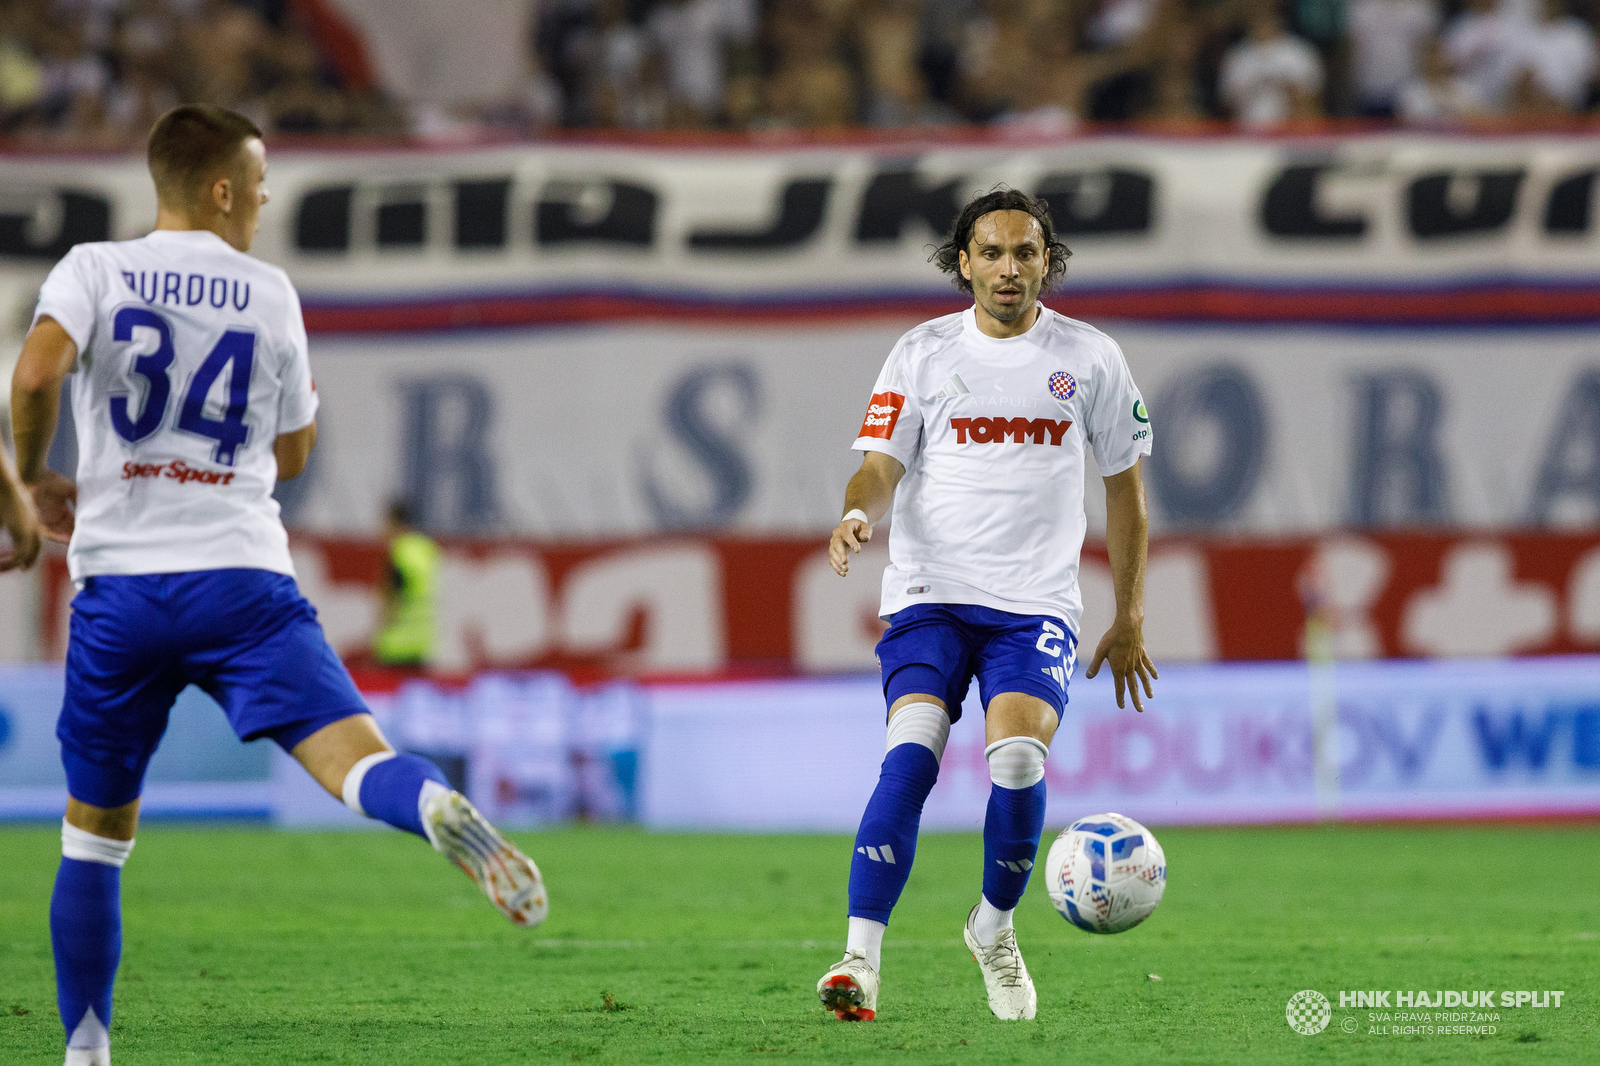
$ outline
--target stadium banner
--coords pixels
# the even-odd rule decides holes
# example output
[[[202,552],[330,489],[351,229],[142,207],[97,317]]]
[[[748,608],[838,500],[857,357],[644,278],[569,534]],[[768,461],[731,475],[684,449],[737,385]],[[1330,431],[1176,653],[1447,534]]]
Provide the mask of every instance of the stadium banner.
[[[629,820],[637,818],[637,777],[649,692],[632,683],[575,687],[559,674],[489,674],[449,684],[364,677],[362,692],[388,738],[399,747],[427,755],[494,820],[513,826],[568,820]],[[267,739],[241,745],[216,702],[192,686],[180,694],[148,774],[140,811],[144,817],[269,820],[284,826],[366,827],[371,825],[324,791],[296,762]],[[60,666],[0,667],[0,819],[59,819],[68,794],[55,729],[62,702],[63,674]]]
[[[269,818],[274,808],[267,741],[241,746],[216,704],[196,688],[182,692],[170,713],[167,732],[148,769],[141,811],[154,817],[239,818]],[[64,677],[60,665],[0,666],[0,819],[59,819],[65,811],[66,785],[55,728],[62,704]]]
[[[1500,661],[1342,664],[1332,674],[1338,790],[1331,803],[1313,793],[1312,678],[1304,664],[1170,667],[1146,713],[1116,707],[1109,677],[1073,680],[1068,708],[1047,764],[1051,826],[1110,809],[1152,824],[1309,821],[1331,810],[1348,819],[1600,816],[1600,657]],[[575,686],[557,674],[491,673],[458,681],[362,682],[385,733],[403,748],[427,754],[497,823],[530,826],[569,819],[637,820],[659,829],[851,831],[855,828],[882,761],[884,706],[877,678]],[[144,797],[150,816],[269,818],[282,825],[364,826],[269,742],[239,745],[214,704],[191,688],[179,702]],[[0,671],[0,818],[54,818],[66,798],[52,731],[62,683],[58,667]],[[989,790],[981,711],[972,693],[955,727],[921,824],[927,829],[979,829]]]
[[[632,326],[317,341],[312,355],[320,404],[318,445],[304,474],[278,488],[287,524],[311,533],[350,534],[374,530],[389,498],[406,497],[425,529],[561,541],[709,530],[743,534],[824,535],[838,519],[845,485],[862,458],[852,450],[879,370],[906,324],[718,329]],[[1143,464],[1153,531],[1277,535],[1350,527],[1594,528],[1600,521],[1600,328],[1395,331],[1292,327],[1261,329],[1121,323],[1107,327],[1120,343],[1150,411],[1154,453]],[[1086,497],[1091,529],[1103,529],[1104,493],[1091,461]],[[76,448],[63,433],[52,462],[70,470]]]
[[[1490,662],[1351,664],[1336,668],[1338,815],[1351,820],[1600,815],[1600,704],[1595,685],[1600,658]],[[1305,821],[1319,817],[1314,791],[1310,672],[1301,664],[1257,664],[1166,669],[1146,713],[1117,708],[1109,678],[1074,679],[1065,716],[1046,764],[1047,826],[1063,826],[1087,814],[1113,810],[1152,825]],[[650,728],[640,789],[642,817],[653,828],[853,832],[877,778],[884,738],[882,694],[875,679],[652,688]],[[981,709],[970,693],[921,819],[923,829],[978,830],[990,791]]]
[[[447,675],[511,668],[559,669],[580,680],[616,677],[813,675],[877,669],[873,649],[884,626],[877,616],[886,547],[878,536],[843,580],[828,567],[824,538],[683,537],[553,544],[516,540],[446,540],[440,576],[435,669]],[[1337,658],[1454,657],[1600,652],[1600,532],[1456,533],[1342,533],[1275,539],[1160,537],[1152,542],[1146,578],[1146,642],[1157,663],[1303,658],[1309,608],[1328,629]],[[368,651],[377,623],[386,556],[376,541],[295,536],[291,550],[302,590],[317,608],[328,638],[352,665],[371,664]],[[60,555],[51,555],[37,575],[0,575],[0,615],[39,622],[13,625],[12,659],[64,658],[73,588]],[[1080,660],[1090,653],[1115,616],[1113,584],[1104,547],[1088,545],[1079,575],[1084,597]]]
[[[431,530],[563,540],[694,530],[821,534],[837,522],[845,485],[862,458],[852,450],[877,374],[907,323],[805,328],[606,327],[405,338],[324,340],[313,345],[321,434],[308,471],[279,490],[290,526],[325,534],[374,529],[387,498],[404,494]],[[1175,326],[1123,323],[1107,327],[1123,349],[1150,412],[1154,451],[1144,465],[1154,531],[1282,534],[1341,527],[1567,527],[1600,525],[1600,329],[1375,330]],[[1103,528],[1103,489],[1091,461],[1087,500],[1093,529]]]
[[[397,331],[641,317],[775,318],[936,310],[954,305],[950,288],[926,263],[929,242],[946,232],[963,201],[1002,182],[1044,197],[1075,255],[1067,288],[1085,316],[1272,321],[1594,321],[1600,310],[1593,201],[1600,168],[1600,137],[1582,134],[1485,136],[1409,132],[1271,137],[1092,136],[1044,141],[998,134],[963,138],[681,140],[537,143],[482,149],[272,151],[272,190],[255,253],[287,269],[304,294],[313,331]],[[33,279],[76,242],[138,236],[155,218],[154,197],[141,159],[7,156],[0,186],[0,269]]]

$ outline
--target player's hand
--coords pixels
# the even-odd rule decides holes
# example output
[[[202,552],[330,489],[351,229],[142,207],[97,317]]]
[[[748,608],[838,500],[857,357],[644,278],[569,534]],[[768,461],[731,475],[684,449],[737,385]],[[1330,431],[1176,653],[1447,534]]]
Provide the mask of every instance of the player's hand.
[[[850,554],[860,554],[862,545],[870,541],[872,533],[871,525],[863,521],[851,518],[842,520],[833,532],[830,541],[829,560],[832,567],[841,577],[848,574]]]
[[[11,542],[10,550],[0,550],[0,572],[28,568],[37,560],[41,547],[41,530],[33,501],[26,492],[0,491],[0,525],[9,535]]]
[[[1103,637],[1085,674],[1086,679],[1095,677],[1102,662],[1109,662],[1114,678],[1118,708],[1125,708],[1124,691],[1130,694],[1136,710],[1142,713],[1144,709],[1139,690],[1141,681],[1146,698],[1153,698],[1152,679],[1159,679],[1159,674],[1144,648],[1141,625],[1135,621],[1119,618]]]
[[[73,481],[54,471],[46,471],[40,479],[31,486],[33,499],[44,534],[48,539],[61,543],[68,543],[74,530],[77,489]]]

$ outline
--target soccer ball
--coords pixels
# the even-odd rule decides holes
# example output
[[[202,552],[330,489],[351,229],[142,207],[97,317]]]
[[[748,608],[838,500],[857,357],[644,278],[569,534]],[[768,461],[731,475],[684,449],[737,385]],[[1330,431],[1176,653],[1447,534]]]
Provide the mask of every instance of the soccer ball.
[[[1049,898],[1059,913],[1075,925],[1092,933],[1119,933],[1138,925],[1152,913],[1163,896],[1167,869],[1163,850],[1151,832],[1133,819],[1112,812],[1081,818],[1062,832],[1052,844],[1045,865]]]

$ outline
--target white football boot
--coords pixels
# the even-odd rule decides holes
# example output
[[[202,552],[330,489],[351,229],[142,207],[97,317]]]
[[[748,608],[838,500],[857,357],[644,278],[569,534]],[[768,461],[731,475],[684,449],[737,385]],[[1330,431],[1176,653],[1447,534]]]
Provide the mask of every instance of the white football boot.
[[[862,953],[847,951],[843,959],[826,973],[818,982],[817,990],[822,1005],[835,1013],[841,1021],[869,1021],[874,1019],[879,986],[879,975]]]
[[[978,963],[985,982],[989,1005],[994,1015],[1001,1020],[1032,1020],[1036,1015],[1037,1000],[1035,988],[1016,943],[1014,929],[1001,930],[992,948],[980,945],[974,933],[973,923],[978,909],[975,905],[964,926],[964,941]]]
[[[498,909],[515,924],[527,928],[538,926],[548,914],[548,895],[537,865],[495,829],[462,794],[441,788],[425,800],[422,810],[423,826],[432,845],[469,875]]]

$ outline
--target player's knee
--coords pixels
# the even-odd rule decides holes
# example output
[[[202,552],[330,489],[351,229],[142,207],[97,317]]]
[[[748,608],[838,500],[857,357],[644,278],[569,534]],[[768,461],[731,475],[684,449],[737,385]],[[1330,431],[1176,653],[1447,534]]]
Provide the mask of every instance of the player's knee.
[[[936,704],[922,702],[907,704],[899,708],[889,720],[886,747],[886,753],[905,743],[921,744],[932,751],[936,760],[941,760],[948,739],[951,723],[946,711]]]
[[[1049,749],[1042,741],[1030,736],[1013,736],[1000,739],[986,747],[985,756],[990,768],[991,782],[1002,788],[1017,790],[1030,788],[1043,779],[1045,761]]]
[[[130,855],[135,843],[134,839],[120,840],[98,835],[73,825],[64,819],[62,825],[62,853],[64,858],[122,868]]]

